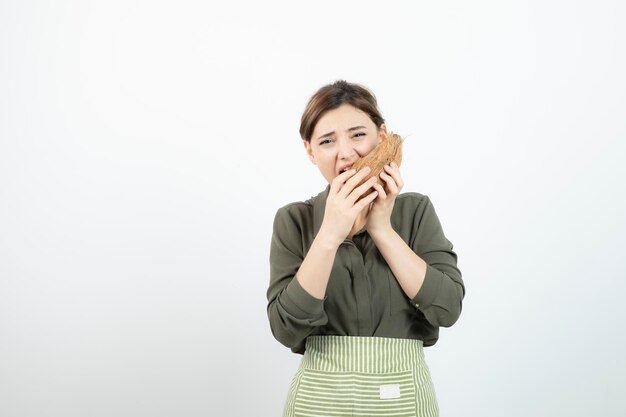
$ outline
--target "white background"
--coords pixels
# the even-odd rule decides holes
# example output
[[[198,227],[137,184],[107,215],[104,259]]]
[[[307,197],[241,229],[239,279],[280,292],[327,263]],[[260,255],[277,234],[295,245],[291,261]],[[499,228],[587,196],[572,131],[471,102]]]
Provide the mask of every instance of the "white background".
[[[320,172],[306,157],[297,128],[307,100],[320,86],[342,78],[373,90],[390,129],[406,137],[401,171],[406,190],[428,194],[457,253],[467,292],[460,320],[451,328],[442,328],[438,344],[425,349],[443,416],[623,416],[626,409],[625,313],[626,157],[626,6],[619,0],[610,1],[262,2],[154,1],[0,1],[0,415],[8,417],[72,416],[279,416],[300,357],[273,339],[267,321],[265,292],[269,281],[269,247],[273,217],[279,206],[315,195],[327,186]]]

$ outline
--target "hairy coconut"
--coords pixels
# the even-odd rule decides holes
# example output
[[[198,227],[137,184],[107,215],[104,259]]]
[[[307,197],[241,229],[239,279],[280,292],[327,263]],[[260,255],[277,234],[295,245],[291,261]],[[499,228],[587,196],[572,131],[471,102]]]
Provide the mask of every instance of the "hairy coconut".
[[[402,158],[402,146],[403,140],[400,135],[390,132],[385,139],[364,157],[356,161],[352,166],[357,172],[361,169],[366,166],[370,167],[370,174],[360,182],[355,188],[366,182],[372,177],[377,177],[377,181],[382,184],[385,193],[388,193],[387,183],[382,178],[378,178],[379,174],[384,171],[384,166],[394,161],[400,167]],[[359,200],[372,193],[376,189],[371,187],[360,196]]]

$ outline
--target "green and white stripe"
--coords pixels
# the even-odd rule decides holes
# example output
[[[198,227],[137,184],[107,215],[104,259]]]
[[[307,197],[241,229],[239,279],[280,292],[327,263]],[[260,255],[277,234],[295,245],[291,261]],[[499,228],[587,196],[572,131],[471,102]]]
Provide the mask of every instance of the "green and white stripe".
[[[356,336],[308,336],[306,343],[306,349],[300,365],[291,383],[283,415],[285,417],[393,416],[400,417],[406,416],[437,417],[439,413],[437,401],[429,369],[424,359],[423,344],[422,340]]]

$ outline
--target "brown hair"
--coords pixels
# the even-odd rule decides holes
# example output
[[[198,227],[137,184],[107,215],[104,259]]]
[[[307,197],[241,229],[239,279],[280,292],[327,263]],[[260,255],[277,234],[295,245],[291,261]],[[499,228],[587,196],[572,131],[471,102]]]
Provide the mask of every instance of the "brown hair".
[[[328,111],[336,108],[343,104],[349,104],[366,113],[378,128],[382,125],[385,121],[377,107],[377,101],[373,93],[366,88],[358,84],[349,83],[344,80],[338,80],[333,83],[323,86],[311,97],[303,113],[299,132],[302,139],[310,142],[315,126],[321,117]]]

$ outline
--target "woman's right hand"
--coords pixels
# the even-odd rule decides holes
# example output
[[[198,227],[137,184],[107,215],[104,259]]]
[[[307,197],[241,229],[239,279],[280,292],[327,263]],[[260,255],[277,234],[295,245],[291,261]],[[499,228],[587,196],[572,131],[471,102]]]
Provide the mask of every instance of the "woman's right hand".
[[[323,221],[320,230],[332,244],[338,246],[343,242],[350,232],[359,214],[364,209],[377,197],[378,193],[376,190],[357,202],[360,196],[376,183],[376,177],[373,177],[368,181],[355,188],[370,172],[369,167],[364,167],[357,173],[353,170],[346,171],[335,177],[331,184],[327,199]]]

